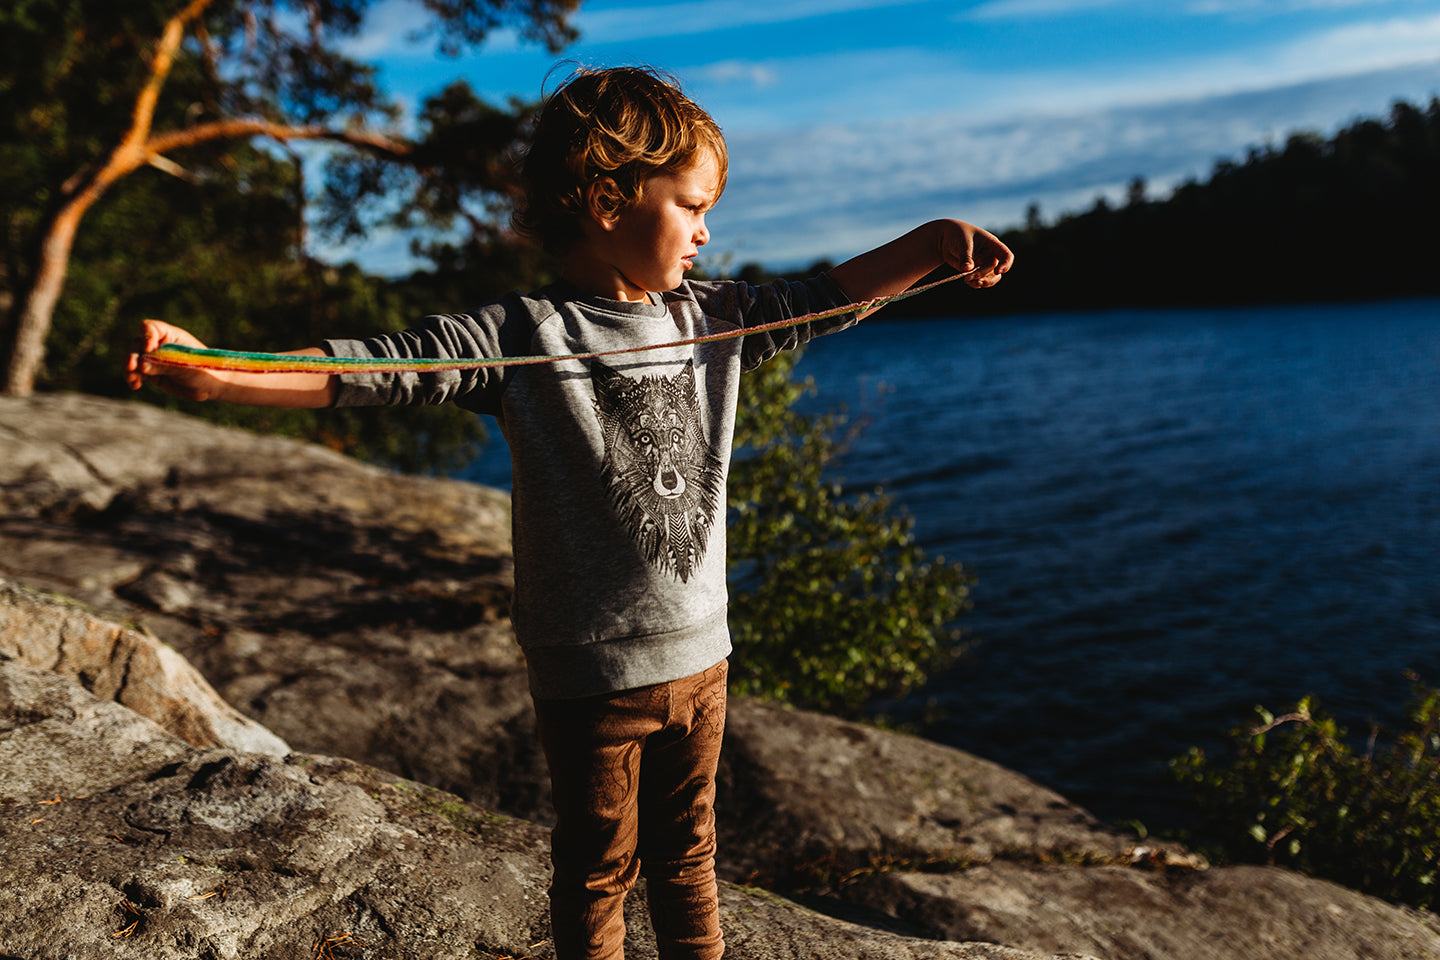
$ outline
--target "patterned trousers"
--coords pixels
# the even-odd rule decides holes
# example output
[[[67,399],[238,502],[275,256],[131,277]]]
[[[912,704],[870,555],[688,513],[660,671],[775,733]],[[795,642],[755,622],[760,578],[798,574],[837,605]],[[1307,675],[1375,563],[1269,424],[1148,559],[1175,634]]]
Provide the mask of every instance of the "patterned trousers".
[[[727,663],[723,661],[700,674],[666,683],[598,697],[535,701],[540,734],[549,765],[557,820],[552,836],[553,880],[549,891],[556,960],[613,960],[623,957],[625,896],[641,874],[646,878],[647,897],[660,960],[716,960],[723,955],[715,874],[715,778],[725,721]]]

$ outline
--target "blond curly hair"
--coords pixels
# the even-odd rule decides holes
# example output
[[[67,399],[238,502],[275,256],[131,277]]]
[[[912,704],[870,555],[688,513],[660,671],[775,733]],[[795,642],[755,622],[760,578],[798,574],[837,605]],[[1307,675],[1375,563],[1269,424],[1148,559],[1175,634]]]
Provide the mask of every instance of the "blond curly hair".
[[[712,116],[683,93],[675,79],[648,67],[619,67],[595,70],[579,68],[544,101],[530,146],[520,163],[522,193],[511,221],[517,230],[556,255],[563,254],[581,235],[580,224],[591,185],[610,180],[599,196],[603,214],[611,217],[639,201],[646,180],[657,174],[683,169],[709,150],[719,170],[719,194],[724,188],[728,171],[728,158],[723,134]]]

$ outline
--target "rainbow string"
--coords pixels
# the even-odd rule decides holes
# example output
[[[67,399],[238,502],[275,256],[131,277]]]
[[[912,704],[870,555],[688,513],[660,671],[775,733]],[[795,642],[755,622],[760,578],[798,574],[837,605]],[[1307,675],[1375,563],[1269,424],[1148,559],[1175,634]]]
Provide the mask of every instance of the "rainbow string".
[[[170,366],[263,373],[380,373],[461,370],[538,364],[570,360],[582,360],[741,338],[753,334],[792,327],[845,314],[872,311],[890,303],[917,295],[964,276],[956,274],[900,293],[769,323],[665,343],[572,354],[461,359],[317,357],[200,348],[167,343],[146,354],[146,360]]]

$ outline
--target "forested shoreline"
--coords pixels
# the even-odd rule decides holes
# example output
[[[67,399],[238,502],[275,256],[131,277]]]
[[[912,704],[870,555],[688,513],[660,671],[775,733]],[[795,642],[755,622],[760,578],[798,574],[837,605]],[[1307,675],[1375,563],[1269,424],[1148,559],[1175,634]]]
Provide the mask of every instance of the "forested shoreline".
[[[1207,179],[1184,182],[1167,197],[1150,198],[1145,180],[1135,178],[1122,205],[1098,198],[1090,209],[1044,222],[1034,205],[1025,225],[1002,234],[1017,256],[1016,270],[977,307],[988,314],[1140,307],[1220,306],[1407,298],[1440,295],[1440,176],[1440,97],[1424,105],[1396,101],[1387,117],[1358,119],[1329,138],[1306,132],[1293,133],[1281,145],[1252,146],[1243,160],[1218,160]],[[965,315],[978,306],[944,289],[885,309],[889,316]]]

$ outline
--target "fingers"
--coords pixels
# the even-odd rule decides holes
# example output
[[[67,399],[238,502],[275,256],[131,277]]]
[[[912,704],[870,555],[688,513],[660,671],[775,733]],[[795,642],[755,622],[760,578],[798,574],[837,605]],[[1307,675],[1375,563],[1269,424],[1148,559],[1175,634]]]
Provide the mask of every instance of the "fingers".
[[[145,377],[154,373],[154,365],[146,362],[143,356],[160,345],[159,322],[147,319],[141,322],[139,335],[131,341],[131,350],[126,359],[126,381],[131,390],[139,390],[143,384]]]
[[[1012,268],[1014,261],[1014,254],[1005,244],[992,234],[980,228],[973,228],[973,233],[969,234],[970,246],[967,259],[975,265],[966,278],[967,284],[978,289],[994,286]]]
[[[1004,243],[988,231],[962,221],[951,221],[944,250],[944,259],[963,276],[967,284],[976,288],[992,287],[1013,265],[1014,255]]]
[[[143,335],[132,339],[130,350],[126,358],[125,371],[127,384],[132,391],[140,389],[143,384],[145,375],[151,371],[146,370],[143,355],[148,352]]]
[[[131,350],[126,359],[126,381],[131,390],[138,390],[148,378],[156,379],[156,385],[170,392],[176,392],[166,381],[169,370],[162,365],[149,361],[147,355],[167,343],[179,343],[203,348],[204,344],[187,331],[173,325],[153,319],[142,320],[138,336],[132,340]]]

